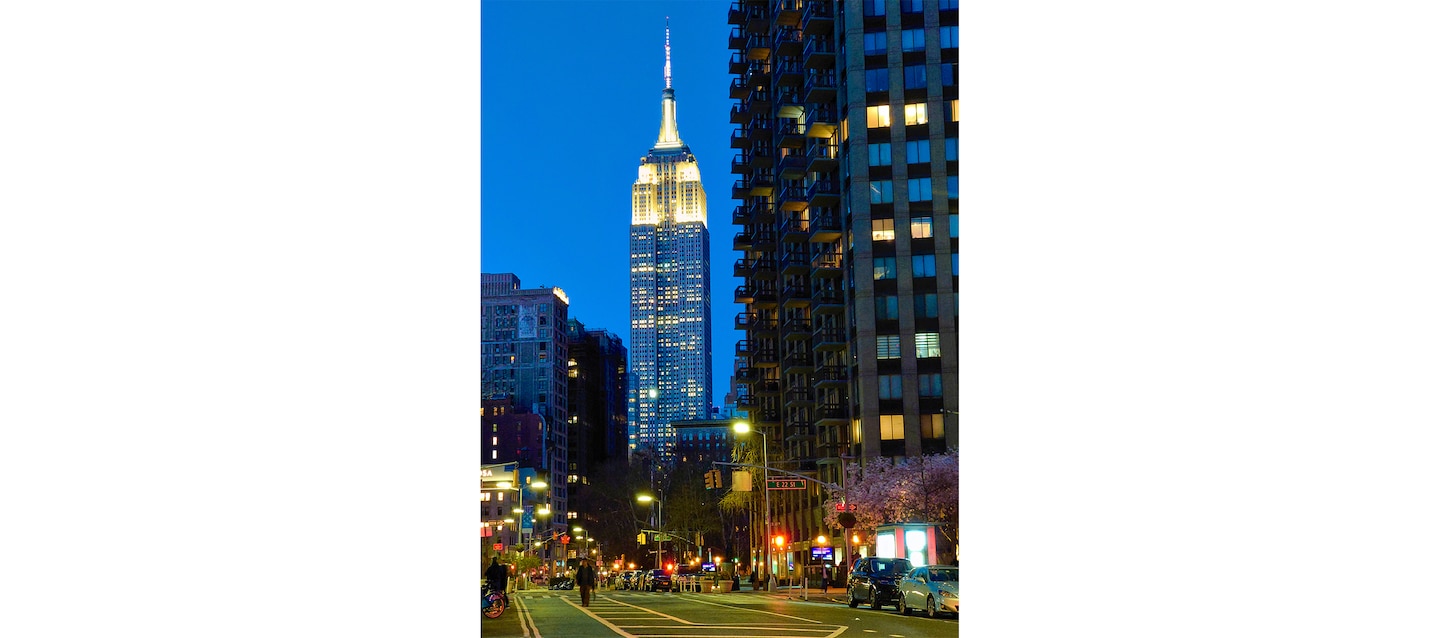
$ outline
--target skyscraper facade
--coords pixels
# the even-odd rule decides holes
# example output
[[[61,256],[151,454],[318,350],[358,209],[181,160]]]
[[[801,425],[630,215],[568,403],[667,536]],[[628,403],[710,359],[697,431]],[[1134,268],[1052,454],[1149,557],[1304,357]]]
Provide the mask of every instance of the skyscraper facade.
[[[510,413],[531,413],[539,416],[542,435],[538,459],[534,450],[517,450],[517,458],[528,458],[538,460],[537,470],[548,472],[553,484],[545,494],[554,515],[547,521],[537,522],[537,533],[564,530],[568,516],[567,459],[569,413],[568,408],[568,298],[560,288],[550,287],[523,289],[517,276],[511,273],[482,273],[482,380],[481,391],[483,401],[509,401],[514,407]],[[499,447],[482,446],[482,463],[498,462]],[[553,529],[539,529],[542,522]]]
[[[958,9],[957,0],[738,0],[729,10],[733,109],[732,169],[739,177],[731,194],[740,201],[731,220],[741,227],[733,246],[741,255],[734,272],[745,279],[734,297],[747,308],[735,321],[747,334],[736,350],[749,361],[736,375],[742,385],[737,402],[768,439],[770,463],[841,484],[844,464],[877,456],[914,456],[956,445],[956,400],[957,96],[955,85]],[[804,491],[790,491],[771,504],[777,534],[804,539],[820,534],[822,492],[812,484]]]
[[[675,95],[671,85],[669,31],[667,26],[666,37],[665,87],[662,93],[662,120],[658,141],[642,159],[632,191],[632,219],[630,246],[631,329],[628,410],[631,449],[648,448],[659,460],[670,461],[673,449],[674,431],[671,422],[709,417],[712,391],[709,279],[709,241],[705,196],[696,159],[677,131]]]
[[[587,496],[593,474],[601,465],[614,459],[624,463],[628,457],[627,398],[627,350],[618,336],[606,330],[588,330],[577,320],[571,319],[568,326],[569,356],[568,368],[569,432],[569,474],[566,480],[572,505],[571,510],[584,525],[605,514],[586,507],[591,500]]]

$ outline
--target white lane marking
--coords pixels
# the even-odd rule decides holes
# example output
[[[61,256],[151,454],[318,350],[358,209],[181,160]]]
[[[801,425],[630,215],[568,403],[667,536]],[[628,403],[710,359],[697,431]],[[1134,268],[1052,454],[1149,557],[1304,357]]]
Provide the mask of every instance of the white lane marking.
[[[695,602],[739,610],[768,614],[778,616],[815,624],[826,624],[819,621],[772,612],[756,609],[750,609],[706,601],[697,597],[696,598],[684,597],[688,600]]]
[[[662,617],[682,623],[686,625],[695,625],[696,623],[669,615],[653,610],[636,605],[616,601],[618,604],[637,609],[649,614]]]
[[[541,638],[538,627],[531,614],[525,601],[521,599],[517,599],[516,604],[519,608],[520,617],[522,628],[522,633],[525,638]]]
[[[613,631],[618,635],[624,638],[639,638],[635,635],[627,632],[597,615],[591,612],[586,608],[582,607],[568,599],[563,599],[563,602],[570,605],[585,614],[593,618]]]

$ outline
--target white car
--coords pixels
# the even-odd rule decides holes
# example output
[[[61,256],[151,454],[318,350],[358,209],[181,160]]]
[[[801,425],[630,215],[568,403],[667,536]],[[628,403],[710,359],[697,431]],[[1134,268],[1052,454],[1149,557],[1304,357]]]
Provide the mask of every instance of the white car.
[[[901,597],[900,606],[902,614],[909,615],[912,609],[924,609],[929,617],[934,618],[940,613],[958,613],[958,568],[952,566],[933,565],[913,568],[898,584]]]

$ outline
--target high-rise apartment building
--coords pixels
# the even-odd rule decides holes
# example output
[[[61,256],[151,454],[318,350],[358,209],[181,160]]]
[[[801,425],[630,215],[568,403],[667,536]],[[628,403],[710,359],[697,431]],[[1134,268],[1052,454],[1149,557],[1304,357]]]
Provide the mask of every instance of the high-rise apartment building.
[[[675,96],[671,83],[668,26],[666,34],[665,88],[662,92],[662,120],[658,141],[641,160],[637,179],[632,188],[632,221],[630,243],[631,314],[629,416],[631,447],[649,449],[661,461],[671,461],[674,436],[672,421],[710,417],[712,387],[709,282],[709,241],[705,196],[696,159],[678,133]]]
[[[742,386],[738,402],[767,438],[771,463],[816,476],[821,482],[842,483],[843,463],[878,456],[913,456],[955,445],[956,435],[957,105],[955,69],[958,13],[956,0],[738,0],[729,9],[733,109],[734,187],[737,260],[734,273],[745,278],[734,298],[747,307],[735,322],[747,334],[736,350],[749,361],[737,374]],[[774,531],[792,539],[814,538],[820,531],[822,493],[813,486],[771,500]]]
[[[482,352],[482,401],[510,401],[515,412],[540,415],[543,433],[538,470],[549,472],[554,484],[545,492],[553,515],[548,523],[556,530],[565,529],[568,512],[568,490],[565,479],[568,469],[568,341],[567,337],[568,299],[560,288],[548,287],[521,289],[519,278],[510,273],[482,274],[482,319],[481,330]],[[482,438],[482,464],[498,461],[499,448],[485,448]],[[521,455],[534,455],[532,450],[520,450]],[[552,531],[537,529],[537,535]]]
[[[572,502],[571,511],[578,511],[578,518],[589,521],[602,514],[584,507],[593,472],[602,464],[612,460],[626,461],[628,457],[627,383],[627,350],[618,336],[606,330],[588,330],[578,320],[570,319],[568,327],[568,345],[569,455],[569,472],[566,480]]]

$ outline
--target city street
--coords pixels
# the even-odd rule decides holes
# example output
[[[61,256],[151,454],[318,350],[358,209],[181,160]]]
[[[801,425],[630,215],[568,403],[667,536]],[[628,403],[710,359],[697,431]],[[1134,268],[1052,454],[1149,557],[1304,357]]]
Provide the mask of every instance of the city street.
[[[832,588],[828,596],[811,589],[811,601],[789,600],[783,595],[748,591],[718,594],[616,591],[596,592],[589,608],[582,608],[578,591],[531,590],[511,594],[512,606],[500,619],[483,619],[483,635],[525,638],[611,637],[694,638],[731,637],[777,638],[785,637],[834,638],[841,635],[892,638],[950,637],[959,634],[955,617],[931,619],[918,615],[905,617],[891,607],[879,612],[864,606],[852,610],[844,602],[844,593]]]

